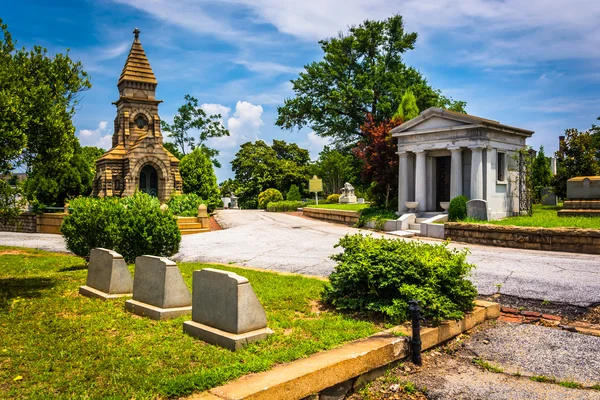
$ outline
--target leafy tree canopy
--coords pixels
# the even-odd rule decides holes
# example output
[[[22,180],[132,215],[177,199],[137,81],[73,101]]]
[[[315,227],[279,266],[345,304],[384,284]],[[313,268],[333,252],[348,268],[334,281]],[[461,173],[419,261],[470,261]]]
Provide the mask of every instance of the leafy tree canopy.
[[[5,24],[0,19],[0,28],[2,35],[0,42],[0,172],[6,172],[20,165],[25,165],[29,172],[37,166],[47,167],[50,163],[66,163],[73,155],[76,140],[74,127],[71,120],[78,102],[78,94],[91,87],[89,77],[82,67],[81,62],[74,62],[69,56],[68,51],[64,54],[60,53],[50,56],[45,48],[34,46],[31,50],[17,49]]]
[[[229,132],[221,123],[221,114],[209,115],[202,109],[198,105],[198,100],[187,93],[184,97],[185,102],[179,109],[173,120],[173,124],[169,124],[161,120],[161,126],[162,130],[168,133],[168,137],[172,138],[175,144],[180,150],[181,154],[186,155],[186,146],[193,150],[197,146],[202,147],[204,152],[210,157],[213,164],[217,167],[221,166],[216,158],[219,154],[218,150],[208,148],[205,144],[206,139],[217,137],[229,136]],[[199,134],[197,139],[188,132],[193,129],[199,130]]]
[[[301,192],[305,194],[310,176],[310,156],[308,150],[300,148],[296,144],[278,140],[274,140],[272,146],[267,145],[263,140],[244,143],[231,162],[237,186],[236,194],[240,199],[240,205],[246,208],[256,208],[258,195],[266,189],[275,188],[282,192],[287,192],[293,184],[297,185]]]
[[[181,160],[184,156],[179,149],[174,143],[170,142],[163,142],[163,147],[172,154],[178,159]]]
[[[418,34],[405,32],[402,16],[396,15],[384,21],[367,20],[357,26],[350,27],[348,33],[341,33],[336,37],[319,41],[324,54],[322,60],[308,64],[298,78],[292,81],[295,97],[285,100],[284,106],[278,107],[277,125],[286,129],[300,128],[308,126],[321,136],[334,138],[338,145],[354,143],[365,135],[359,128],[365,121],[366,114],[370,114],[376,123],[390,120],[398,108],[402,95],[409,88],[414,92],[418,109],[423,110],[432,106],[441,107],[463,112],[466,103],[443,96],[440,91],[430,87],[421,73],[403,63],[402,54],[414,48]]]
[[[316,164],[316,173],[323,181],[325,194],[339,193],[345,182],[355,183],[359,172],[354,165],[354,158],[351,154],[347,154],[326,145],[320,154]]]
[[[551,186],[553,176],[551,168],[550,159],[545,156],[543,145],[540,149],[532,163],[532,175],[531,179],[534,193],[533,192],[534,198],[537,202],[541,201],[541,193],[542,189]]]
[[[598,150],[595,146],[594,141],[595,138],[592,131],[587,131],[581,132],[576,129],[567,129],[565,132],[565,138],[555,155],[557,160],[557,173],[554,177],[553,184],[556,194],[562,198],[566,198],[566,183],[568,179],[579,176],[593,176],[600,175],[600,164],[597,158]]]
[[[418,116],[419,114],[419,109],[416,102],[416,98],[413,93],[409,88],[403,95],[400,104],[396,113],[393,117],[393,119],[404,121],[408,121]]]
[[[183,192],[196,194],[206,201],[207,207],[210,212],[220,205],[221,201],[213,166],[210,160],[204,151],[200,148],[197,148],[182,158],[179,168],[183,183]]]
[[[89,166],[93,176],[95,175],[96,167],[96,162],[105,152],[105,150],[98,147],[92,146],[85,146],[81,148],[81,153],[83,158]]]

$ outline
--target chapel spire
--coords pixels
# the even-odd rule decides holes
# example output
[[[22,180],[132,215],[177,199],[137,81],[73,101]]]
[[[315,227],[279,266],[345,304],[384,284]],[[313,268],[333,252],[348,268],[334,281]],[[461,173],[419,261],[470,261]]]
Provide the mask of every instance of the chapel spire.
[[[133,32],[134,34],[134,39],[130,51],[118,82],[118,86],[125,82],[132,82],[145,83],[153,85],[157,85],[157,81],[139,39],[140,30],[136,27]]]

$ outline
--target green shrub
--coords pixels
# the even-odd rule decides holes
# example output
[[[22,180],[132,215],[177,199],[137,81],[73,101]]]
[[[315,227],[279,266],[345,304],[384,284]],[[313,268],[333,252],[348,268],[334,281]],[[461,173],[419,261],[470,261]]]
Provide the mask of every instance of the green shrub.
[[[268,203],[266,211],[271,212],[283,212],[296,211],[298,208],[303,207],[304,203],[301,201],[280,201],[278,202],[272,202]]]
[[[457,221],[465,219],[467,216],[467,212],[466,203],[470,200],[465,196],[458,196],[454,198],[450,201],[448,213],[448,221]]]
[[[165,212],[160,210],[160,204],[157,199],[144,193],[138,192],[133,196],[120,199],[114,198],[99,198],[81,197],[70,200],[71,213],[65,216],[61,229],[68,249],[80,257],[88,257],[93,248],[100,247],[114,250],[121,254],[127,262],[133,262],[137,256],[144,255],[171,256],[178,251],[181,238],[176,219],[169,209]]]
[[[276,202],[283,201],[283,197],[280,191],[276,189],[269,188],[259,194],[258,199],[258,207],[261,209],[266,209],[269,202]]]
[[[300,201],[302,198],[300,192],[300,191],[297,185],[293,184],[294,185],[291,185],[288,191],[286,196],[286,200],[291,201]]]
[[[330,195],[326,198],[326,203],[329,204],[335,204],[339,203],[340,194],[335,193]]]
[[[376,221],[376,228],[381,230],[384,221],[390,219],[396,220],[398,217],[395,211],[381,207],[375,207],[371,206],[363,209],[359,211],[360,214],[356,227],[364,227],[368,221],[372,220]]]
[[[349,310],[361,312],[383,314],[396,324],[409,319],[408,301],[415,299],[420,301],[424,317],[430,321],[438,322],[444,319],[461,319],[465,312],[471,311],[477,291],[472,283],[465,278],[474,266],[466,262],[467,250],[449,250],[446,244],[432,245],[393,239],[380,239],[358,234],[344,236],[336,246],[344,249],[343,253],[330,257],[338,263],[329,278],[330,284],[324,289],[323,300],[341,310]]]
[[[169,208],[174,215],[192,217],[197,216],[198,212],[198,206],[201,204],[206,204],[206,202],[199,197],[196,193],[188,193],[190,194],[175,195],[171,197],[167,204]]]

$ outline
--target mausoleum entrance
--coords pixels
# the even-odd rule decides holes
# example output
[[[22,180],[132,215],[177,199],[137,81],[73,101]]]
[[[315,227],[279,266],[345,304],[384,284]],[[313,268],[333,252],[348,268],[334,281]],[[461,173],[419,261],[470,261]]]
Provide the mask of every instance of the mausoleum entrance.
[[[158,176],[156,171],[151,165],[147,165],[142,168],[140,173],[139,184],[139,189],[143,192],[153,196],[158,196]]]
[[[450,202],[450,188],[451,166],[451,156],[443,156],[441,157],[435,157],[435,163],[436,173],[435,180],[436,188],[435,186],[436,200],[435,205],[436,211],[443,211],[443,209],[440,205],[440,202]]]

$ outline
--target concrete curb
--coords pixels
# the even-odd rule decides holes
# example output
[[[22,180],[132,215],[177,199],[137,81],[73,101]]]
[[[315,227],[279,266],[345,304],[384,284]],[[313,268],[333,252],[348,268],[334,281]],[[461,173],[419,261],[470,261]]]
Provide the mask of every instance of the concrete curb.
[[[306,358],[275,367],[269,371],[245,376],[233,382],[187,398],[191,400],[237,400],[246,399],[250,400],[301,399],[340,384],[345,384],[349,389],[356,378],[364,383],[376,378],[386,371],[382,367],[409,356],[409,338],[398,334],[406,334],[411,330],[404,327],[396,327],[367,338],[355,341],[338,348],[318,353]],[[482,323],[487,319],[496,319],[500,314],[500,304],[477,300],[474,311],[467,314],[463,320],[443,322],[439,327],[423,329],[421,338],[423,350],[433,347],[454,337]]]

